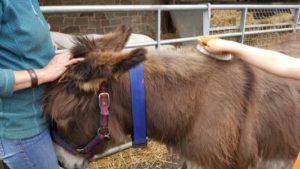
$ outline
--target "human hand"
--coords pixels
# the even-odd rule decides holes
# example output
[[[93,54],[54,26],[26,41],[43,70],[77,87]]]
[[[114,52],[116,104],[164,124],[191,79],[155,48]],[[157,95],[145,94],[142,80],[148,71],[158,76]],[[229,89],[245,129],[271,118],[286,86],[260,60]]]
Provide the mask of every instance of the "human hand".
[[[200,42],[208,52],[212,53],[221,54],[228,53],[232,53],[231,49],[233,44],[232,45],[232,41],[231,41],[220,39],[216,37],[209,37],[201,36],[197,39],[199,40],[199,44]]]
[[[199,36],[198,39],[199,43],[203,45],[204,46],[206,46],[208,42],[209,41],[215,39],[220,39],[216,37],[203,36]]]
[[[56,55],[50,61],[47,66],[40,70],[42,73],[45,79],[44,78],[44,82],[50,82],[55,80],[58,78],[67,70],[68,66],[72,65],[84,60],[84,58],[71,58],[73,57],[70,51],[68,50],[64,52]]]

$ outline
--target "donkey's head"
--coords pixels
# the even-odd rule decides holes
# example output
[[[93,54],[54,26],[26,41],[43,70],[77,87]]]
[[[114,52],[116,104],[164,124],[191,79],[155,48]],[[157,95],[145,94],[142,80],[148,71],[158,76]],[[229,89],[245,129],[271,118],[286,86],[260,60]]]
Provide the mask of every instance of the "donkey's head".
[[[114,31],[108,34],[103,35],[100,39],[92,40],[82,36],[75,39],[75,45],[71,50],[74,57],[82,57],[86,59],[76,65],[72,65],[57,82],[54,82],[52,86],[47,90],[44,96],[44,110],[45,114],[54,120],[58,125],[65,129],[70,126],[70,121],[76,121],[87,112],[98,112],[98,106],[96,99],[90,97],[96,97],[101,83],[108,81],[126,72],[131,68],[137,65],[146,59],[146,50],[143,48],[134,49],[129,52],[121,52],[131,34],[131,28],[125,25],[121,25]]]
[[[86,59],[84,61],[76,65],[72,66],[60,80],[67,79],[72,79],[77,81],[78,87],[83,90],[88,91],[93,91],[98,89],[98,83],[121,74],[127,71],[131,68],[135,66],[146,59],[145,55],[147,51],[143,48],[138,48],[126,53],[120,51],[123,49],[131,34],[131,28],[125,25],[120,25],[115,31],[105,35],[100,38],[95,40],[93,38],[92,40],[82,36],[75,39],[75,46],[71,50],[74,57],[83,57]]]
[[[75,39],[75,45],[71,50],[74,57],[83,57],[85,60],[77,64],[70,67],[58,81],[53,83],[51,87],[46,92],[44,96],[44,113],[56,122],[57,130],[58,134],[69,144],[74,146],[76,148],[81,147],[87,143],[90,139],[94,137],[99,127],[99,110],[98,97],[99,87],[102,82],[108,82],[116,77],[121,75],[126,72],[131,68],[137,65],[146,59],[146,50],[143,48],[134,49],[129,52],[124,52],[122,51],[131,33],[131,29],[123,24],[113,32],[102,36],[101,38],[95,40],[91,40],[86,37],[79,37]],[[121,130],[115,127],[117,122],[116,120],[110,119],[109,124],[112,137]],[[109,144],[113,144],[117,142],[114,138],[108,143],[104,142],[96,152],[104,151]]]

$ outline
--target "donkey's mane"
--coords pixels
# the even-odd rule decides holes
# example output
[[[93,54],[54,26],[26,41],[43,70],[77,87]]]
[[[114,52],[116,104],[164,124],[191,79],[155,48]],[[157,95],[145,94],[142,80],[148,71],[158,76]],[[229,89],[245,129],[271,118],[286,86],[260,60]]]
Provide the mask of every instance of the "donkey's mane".
[[[90,39],[86,36],[75,36],[73,40],[74,46],[71,50],[71,52],[74,58],[78,58],[81,57],[85,58],[89,53],[97,50],[97,47],[95,39]]]

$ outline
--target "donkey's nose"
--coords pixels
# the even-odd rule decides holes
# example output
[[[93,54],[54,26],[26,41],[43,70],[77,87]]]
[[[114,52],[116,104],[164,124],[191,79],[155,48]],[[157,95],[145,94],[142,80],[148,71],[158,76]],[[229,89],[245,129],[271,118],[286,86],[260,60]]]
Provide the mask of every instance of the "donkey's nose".
[[[88,161],[86,160],[81,160],[83,161],[79,161],[79,162],[75,164],[75,168],[73,169],[86,169],[88,166]]]

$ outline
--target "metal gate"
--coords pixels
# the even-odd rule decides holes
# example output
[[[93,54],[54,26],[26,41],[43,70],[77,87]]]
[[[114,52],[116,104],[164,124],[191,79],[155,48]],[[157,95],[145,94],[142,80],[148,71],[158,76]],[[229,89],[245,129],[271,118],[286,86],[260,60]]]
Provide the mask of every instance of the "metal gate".
[[[238,37],[240,42],[244,43],[246,35],[253,35],[283,32],[294,32],[300,29],[299,18],[299,13],[300,5],[226,5],[204,4],[197,4],[195,5],[89,5],[67,6],[42,6],[41,8],[44,13],[60,13],[83,12],[95,12],[130,11],[128,12],[137,11],[152,11],[156,12],[156,23],[155,38],[156,42],[149,42],[129,45],[128,47],[148,46],[152,46],[156,45],[158,47],[162,45],[183,42],[187,42],[196,40],[196,36],[164,40],[161,39],[161,15],[162,11],[181,11],[198,10],[202,11],[202,21],[203,35],[208,35],[226,38],[227,37]],[[276,21],[272,23],[253,23],[249,22],[249,16],[254,16],[257,20],[281,13],[289,14],[292,19],[288,21]],[[232,25],[219,25],[214,23],[215,16],[218,11],[232,11],[224,15],[231,15],[235,14],[235,18],[239,21]]]

